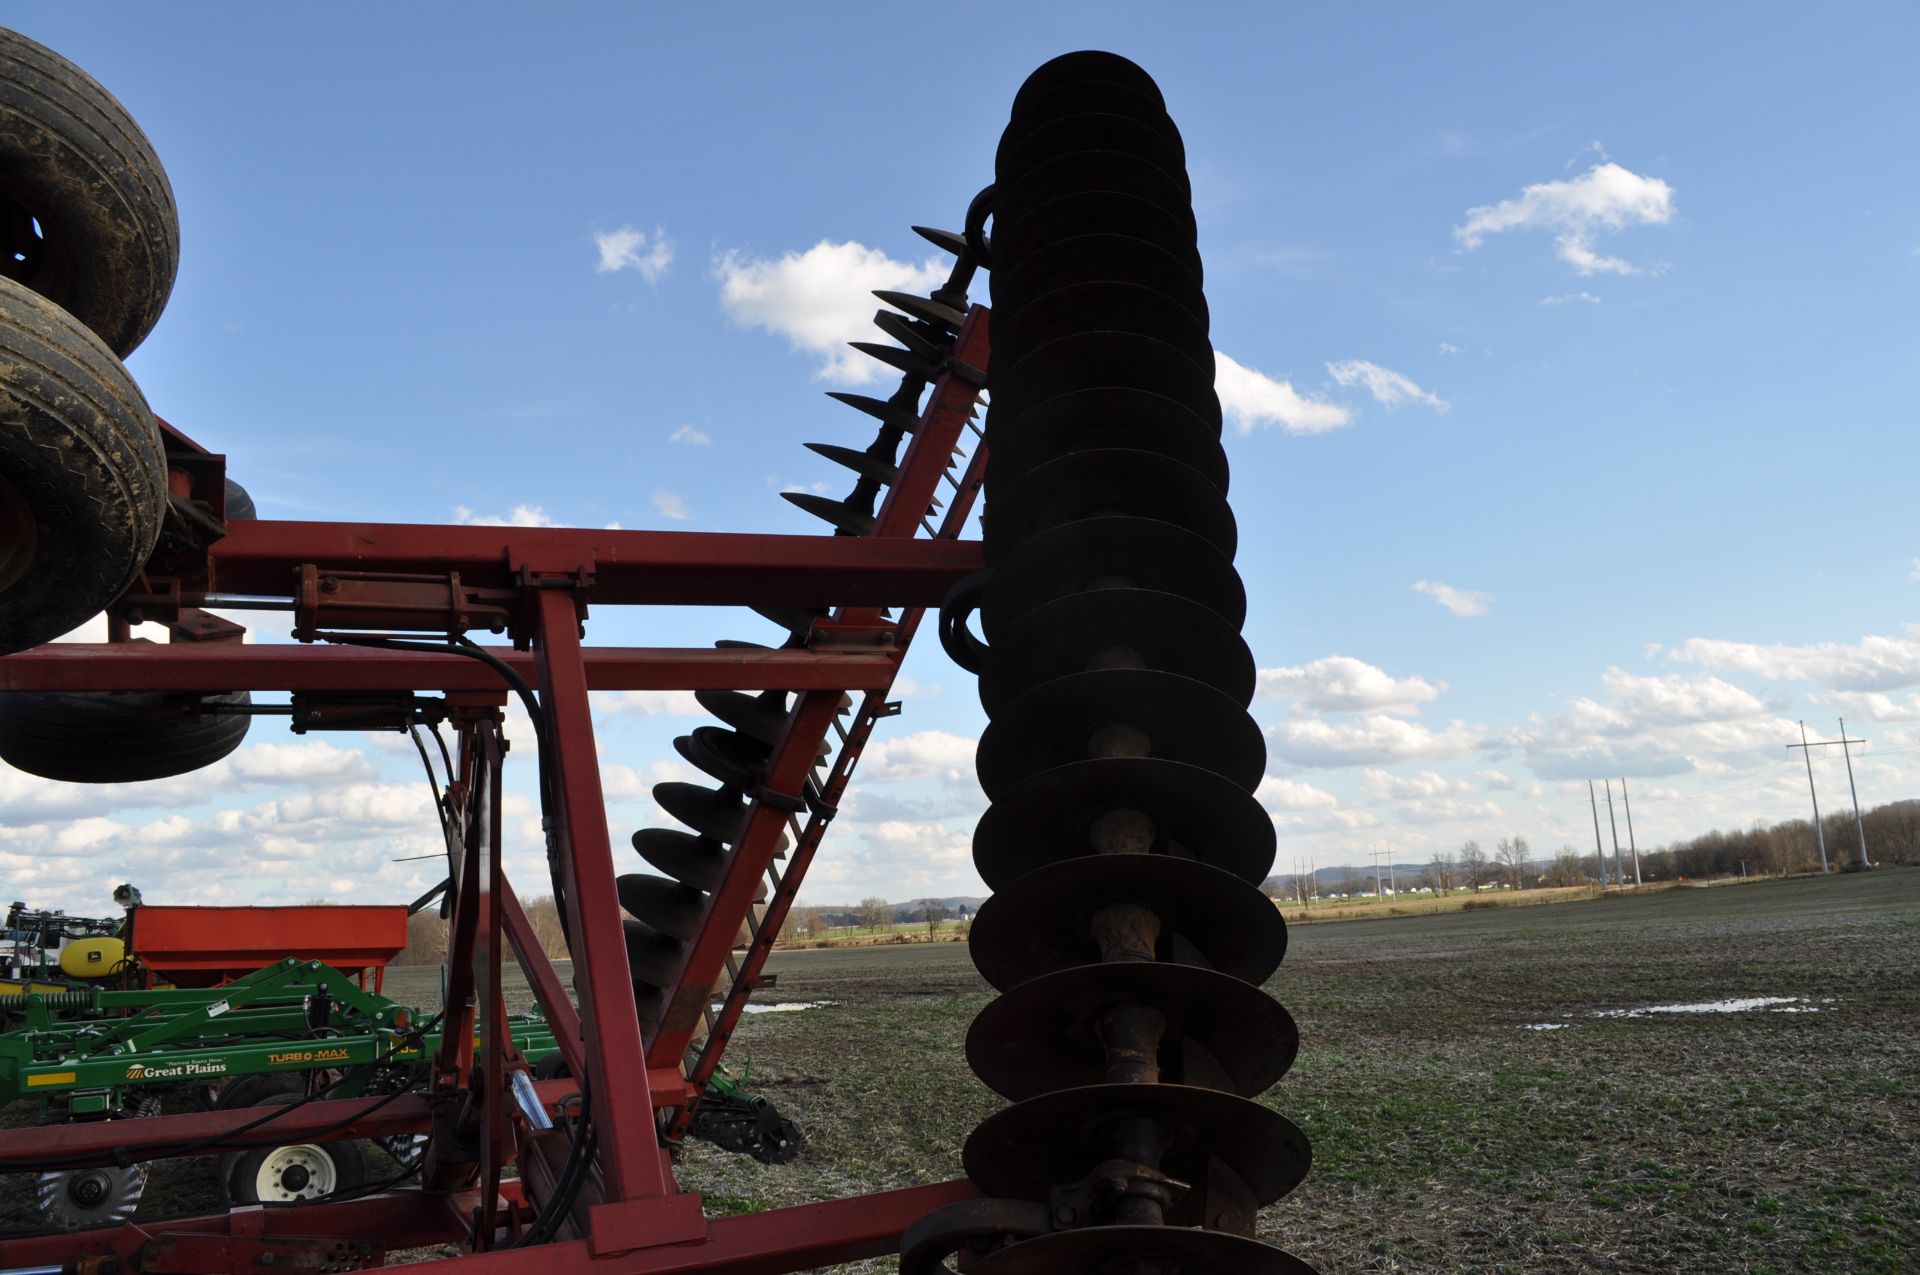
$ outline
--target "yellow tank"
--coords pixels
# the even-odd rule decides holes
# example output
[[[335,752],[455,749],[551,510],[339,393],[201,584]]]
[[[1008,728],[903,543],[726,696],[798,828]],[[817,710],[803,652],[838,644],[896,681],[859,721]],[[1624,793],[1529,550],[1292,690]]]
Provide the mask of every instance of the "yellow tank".
[[[67,976],[80,979],[97,979],[119,973],[125,960],[125,945],[122,939],[115,937],[90,937],[70,940],[60,950],[60,969]]]

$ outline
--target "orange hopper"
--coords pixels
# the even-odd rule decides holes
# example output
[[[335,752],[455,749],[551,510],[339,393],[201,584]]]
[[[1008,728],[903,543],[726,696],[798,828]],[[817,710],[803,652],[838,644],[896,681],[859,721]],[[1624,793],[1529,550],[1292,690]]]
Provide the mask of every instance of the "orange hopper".
[[[133,911],[129,951],[157,978],[188,988],[221,984],[288,957],[320,960],[348,974],[358,973],[364,986],[368,969],[373,972],[375,990],[380,988],[384,966],[407,945],[408,911],[404,905],[313,905],[268,907],[148,905]]]

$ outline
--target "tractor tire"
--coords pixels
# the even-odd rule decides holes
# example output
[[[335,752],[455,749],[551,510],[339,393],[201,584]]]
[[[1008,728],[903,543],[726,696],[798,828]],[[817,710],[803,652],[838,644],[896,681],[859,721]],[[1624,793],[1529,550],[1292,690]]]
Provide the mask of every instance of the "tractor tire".
[[[13,31],[0,29],[0,274],[20,282],[66,309],[123,359],[139,345],[159,318],[173,286],[179,258],[178,214],[171,186],[152,146],[123,106],[84,71],[45,47]]]
[[[0,694],[0,758],[15,768],[48,779],[77,783],[128,783],[164,778],[199,770],[231,754],[245,738],[252,718],[238,714],[183,715],[182,709],[195,700],[218,705],[249,705],[248,691],[202,695],[147,692],[17,692]]]
[[[330,1195],[362,1186],[369,1180],[365,1146],[355,1139],[318,1143],[298,1143],[226,1153],[218,1166],[228,1205],[295,1202]],[[301,1099],[303,1086],[298,1076],[283,1074],[244,1077],[230,1084],[218,1104],[224,1109],[286,1105]]]
[[[0,277],[0,656],[55,638],[100,613],[132,583],[156,545],[167,509],[167,468],[158,426],[138,387],[112,352],[64,310],[19,284]]]
[[[243,486],[230,477],[225,479],[225,488],[226,522],[256,520],[258,516],[254,500]]]

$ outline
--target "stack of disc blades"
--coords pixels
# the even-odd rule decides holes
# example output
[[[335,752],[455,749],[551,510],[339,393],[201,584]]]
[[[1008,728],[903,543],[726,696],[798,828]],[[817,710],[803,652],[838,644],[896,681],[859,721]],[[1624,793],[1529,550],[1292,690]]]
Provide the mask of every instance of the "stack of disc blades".
[[[698,935],[707,896],[718,888],[753,792],[760,787],[791,710],[785,691],[701,690],[695,699],[722,724],[701,726],[673,741],[681,758],[718,786],[669,780],[652,789],[656,804],[686,829],[645,828],[633,834],[634,849],[659,875],[636,873],[617,878],[638,1015],[647,1034],[654,1033],[686,949]],[[800,491],[783,493],[785,500],[831,526],[836,536],[866,535],[875,525],[876,503],[896,478],[900,447],[919,422],[921,396],[946,367],[968,308],[967,290],[977,267],[959,234],[916,226],[914,231],[957,257],[946,283],[929,296],[887,291],[875,294],[891,308],[876,312],[875,326],[901,343],[900,347],[863,342],[851,344],[901,372],[899,386],[885,399],[841,392],[830,395],[879,422],[873,441],[864,450],[828,443],[805,443],[810,451],[853,472],[854,488],[843,500]],[[786,632],[785,647],[806,647],[813,624],[827,614],[825,608],[769,607],[755,610]],[[753,647],[757,643],[723,640],[721,647]],[[766,897],[764,881],[756,898],[756,917]],[[842,699],[841,714],[850,710],[851,701]]]
[[[1049,61],[1022,86],[998,151],[992,201],[993,324],[985,527],[989,579],[977,596],[986,645],[980,691],[992,721],[977,750],[978,774],[992,804],[975,830],[974,861],[990,890],[969,939],[977,967],[1001,994],[973,1022],[966,1049],[975,1074],[1014,1104],[984,1122],[965,1143],[966,1173],[991,1198],[1046,1206],[1046,1233],[972,1238],[976,1275],[1307,1271],[1304,1263],[1253,1238],[1255,1212],[1303,1180],[1311,1154],[1300,1130],[1254,1098],[1288,1070],[1298,1045],[1293,1019],[1258,986],[1276,970],[1287,942],[1284,921],[1257,888],[1274,861],[1274,826],[1252,794],[1264,771],[1263,736],[1248,714],[1254,666],[1238,631],[1244,614],[1204,297],[1182,141],[1150,76],[1123,57],[1086,51]],[[939,1213],[908,1237],[925,1253]]]

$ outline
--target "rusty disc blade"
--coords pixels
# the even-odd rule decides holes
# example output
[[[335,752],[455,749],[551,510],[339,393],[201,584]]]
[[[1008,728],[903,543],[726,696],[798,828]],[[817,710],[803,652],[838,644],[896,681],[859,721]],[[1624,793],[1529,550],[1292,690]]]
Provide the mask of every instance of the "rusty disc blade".
[[[718,841],[678,830],[650,828],[636,831],[632,837],[633,847],[644,861],[669,877],[701,891],[710,892],[718,888],[725,870],[726,856],[723,845]]]
[[[1071,85],[1077,87],[1084,82],[1106,82],[1126,86],[1146,95],[1164,111],[1164,101],[1156,82],[1142,67],[1123,56],[1100,50],[1081,50],[1059,55],[1044,63],[1029,75],[1015,95],[1011,111],[1017,117],[1044,94]]]
[[[998,643],[1001,634],[1026,613],[1064,596],[1110,588],[1172,592],[1204,605],[1237,631],[1245,618],[1245,589],[1231,561],[1199,535],[1175,525],[1145,518],[1095,517],[1055,527],[1030,538],[1009,551],[997,565],[978,612],[988,644]]]
[[[991,799],[1022,780],[1055,767],[1112,754],[1115,747],[1141,749],[1129,754],[1178,761],[1220,773],[1251,793],[1263,778],[1266,753],[1262,731],[1241,705],[1202,682],[1157,670],[1114,668],[1073,674],[1042,684],[995,713],[976,750],[976,767],[983,789]]]
[[[665,987],[673,982],[686,944],[663,933],[640,921],[623,920],[623,928],[630,968],[635,982],[643,982],[658,987]]]
[[[972,844],[976,868],[990,889],[997,892],[1022,875],[1052,862],[1095,854],[1089,838],[1094,817],[1113,809],[1148,813],[1155,825],[1154,851],[1199,860],[1257,885],[1271,869],[1276,847],[1275,827],[1262,807],[1244,788],[1225,777],[1202,768],[1159,759],[1117,758],[1067,764],[1023,781],[997,797],[977,824]]]
[[[1237,526],[1224,494],[1197,471],[1151,451],[1107,449],[1065,453],[996,489],[984,522],[984,557],[991,566],[1018,544],[1056,526],[1098,516],[1123,515],[1170,523],[1198,534],[1229,560],[1237,549]]]
[[[1243,1097],[1253,1097],[1276,1083],[1292,1064],[1299,1045],[1298,1028],[1284,1007],[1256,986],[1210,969],[1167,962],[1116,962],[1067,968],[1020,983],[985,1006],[968,1031],[966,1050],[970,1067],[988,1087],[1015,1101],[1058,1090],[1106,1082],[1106,1052],[1099,1035],[1099,1015],[1119,1004],[1147,1005],[1159,1010],[1167,1022],[1161,1050],[1161,1074],[1173,1083],[1227,1088]],[[1199,1044],[1219,1067],[1205,1078],[1183,1075],[1183,1043]]]
[[[968,931],[968,945],[977,970],[991,985],[1002,992],[1033,978],[1069,968],[1098,963],[1102,954],[1092,932],[1093,915],[1105,906],[1133,903],[1149,907],[1161,920],[1157,954],[1162,961],[1203,965],[1250,984],[1260,985],[1278,968],[1287,947],[1287,928],[1279,909],[1256,888],[1239,878],[1195,861],[1163,855],[1103,855],[1063,861],[1029,872],[982,904]]]
[[[1057,339],[1086,331],[1090,327],[1150,337],[1177,348],[1197,367],[1212,371],[1214,358],[1205,322],[1162,292],[1124,281],[1086,281],[1062,285],[1032,298],[994,332],[995,349],[1038,351]],[[1017,364],[995,357],[995,372],[1010,377]]]
[[[1229,1233],[1170,1226],[1097,1226],[1057,1232],[1012,1244],[990,1254],[970,1267],[970,1275],[1105,1275],[1109,1272],[1148,1270],[1160,1275],[1317,1275],[1314,1267],[1291,1254],[1252,1238]],[[1143,1257],[1152,1259],[1156,1266],[1138,1266]]]
[[[1207,684],[1242,706],[1249,704],[1257,681],[1253,658],[1242,636],[1219,616],[1201,604],[1170,593],[1144,589],[1110,589],[1069,595],[1037,608],[1007,628],[988,655],[979,684],[980,701],[990,715],[998,715],[1013,700],[1040,684],[1083,671],[1124,651],[1142,667],[1181,675]]]
[[[731,788],[710,789],[696,784],[674,781],[656,784],[652,790],[653,799],[672,817],[703,836],[729,845],[738,833],[747,805],[739,791]]]
[[[1025,474],[1063,454],[1107,449],[1138,450],[1166,457],[1198,472],[1223,494],[1228,490],[1229,468],[1218,430],[1202,415],[1173,400],[1143,390],[1109,387],[1064,394],[1016,413],[997,409],[989,415],[987,480],[992,499]]]
[[[690,943],[697,934],[705,897],[701,891],[672,879],[644,874],[625,874],[616,879],[617,894],[622,907],[632,917],[647,924],[672,939]]]
[[[1013,1105],[988,1117],[965,1143],[962,1160],[966,1174],[987,1196],[1045,1200],[1055,1185],[1078,1182],[1097,1162],[1107,1158],[1109,1144],[1103,1128],[1115,1117],[1139,1112],[1164,1118],[1174,1139],[1161,1169],[1183,1182],[1205,1182],[1209,1154],[1237,1174],[1259,1206],[1278,1200],[1304,1180],[1312,1160],[1309,1140],[1291,1121],[1259,1103],[1217,1091],[1169,1084],[1149,1085],[1099,1085],[1056,1092]],[[1198,1224],[1190,1198],[1168,1212],[1169,1226]]]

